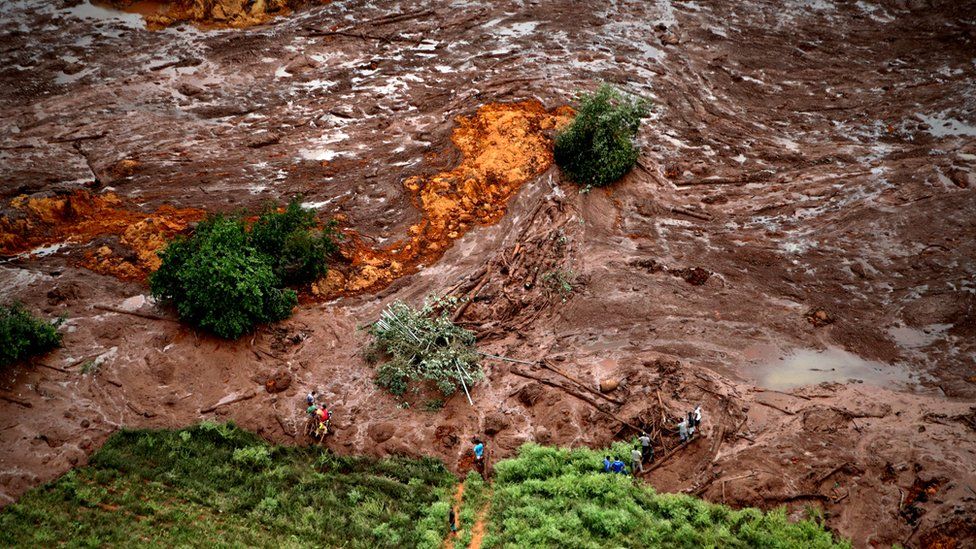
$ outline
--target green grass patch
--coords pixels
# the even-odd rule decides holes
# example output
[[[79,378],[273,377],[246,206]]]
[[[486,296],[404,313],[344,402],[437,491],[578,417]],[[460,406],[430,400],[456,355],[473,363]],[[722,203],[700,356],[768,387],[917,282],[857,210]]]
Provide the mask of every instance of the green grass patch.
[[[89,465],[70,472],[55,481],[31,491],[0,514],[0,546],[36,547],[66,543],[73,546],[172,546],[413,547],[439,547],[447,529],[447,515],[456,480],[438,460],[378,459],[337,457],[321,449],[272,446],[231,424],[205,424],[178,431],[123,430],[109,439],[103,448],[93,455]]]
[[[635,484],[629,476],[601,473],[603,452],[586,449],[571,450],[527,444],[521,448],[518,457],[496,463],[491,510],[484,547],[739,547],[802,548],[849,547],[849,543],[836,540],[833,535],[813,521],[790,522],[783,509],[765,513],[756,509],[735,510],[685,495],[657,493],[646,485]]]

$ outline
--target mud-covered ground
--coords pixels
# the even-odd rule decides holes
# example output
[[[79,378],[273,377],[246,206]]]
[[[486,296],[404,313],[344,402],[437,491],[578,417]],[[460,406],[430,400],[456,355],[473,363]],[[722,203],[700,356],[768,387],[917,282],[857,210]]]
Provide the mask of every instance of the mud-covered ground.
[[[300,398],[311,386],[322,389],[337,417],[338,431],[326,444],[343,453],[435,455],[460,468],[471,435],[487,433],[493,460],[509,455],[523,442],[601,445],[632,432],[621,421],[654,429],[660,457],[677,443],[660,429],[701,402],[707,414],[701,436],[644,477],[660,490],[685,490],[734,505],[823,507],[830,526],[859,545],[973,543],[976,537],[976,197],[976,7],[970,2],[590,2],[332,2],[244,30],[145,29],[140,17],[71,1],[19,0],[0,6],[0,201],[0,296],[67,319],[64,350],[3,372],[0,408],[0,497],[3,503],[76,465],[119,426],[179,426],[209,418],[231,419],[277,442],[302,444]],[[350,237],[331,278],[307,289],[294,318],[233,343],[183,327],[145,297],[153,250],[208,211],[233,211],[296,194],[325,219],[338,218]],[[361,352],[368,324],[387,302],[445,292],[476,297],[461,319],[488,353],[547,365],[485,360],[489,380],[473,389],[474,408],[459,394],[438,411],[425,410],[430,395],[415,395],[406,407],[375,387]],[[581,194],[554,169],[546,145],[576,90],[592,89],[602,80],[654,99],[655,111],[642,129],[640,166],[610,189]],[[564,300],[552,282],[557,275],[576,283]],[[290,382],[285,392],[267,393],[267,377]],[[622,382],[604,397],[591,390],[602,381]]]

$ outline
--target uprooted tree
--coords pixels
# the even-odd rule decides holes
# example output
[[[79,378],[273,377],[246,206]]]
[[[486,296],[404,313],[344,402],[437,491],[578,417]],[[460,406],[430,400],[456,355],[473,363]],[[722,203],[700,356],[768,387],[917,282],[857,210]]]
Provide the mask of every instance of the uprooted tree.
[[[310,281],[326,273],[326,256],[336,249],[334,225],[330,223],[322,230],[315,229],[314,214],[302,208],[296,198],[280,213],[276,205],[269,205],[249,231],[241,216],[230,217],[214,215],[201,222],[192,236],[175,238],[160,254],[162,265],[150,278],[152,295],[175,305],[181,320],[208,330],[224,338],[233,339],[249,331],[257,324],[282,320],[288,317],[297,302],[297,294],[283,285]]]
[[[380,318],[369,327],[368,332],[374,337],[365,355],[372,361],[384,361],[377,368],[376,383],[399,397],[406,392],[411,382],[432,382],[444,396],[451,396],[459,389],[467,390],[473,384],[484,378],[475,344],[475,337],[473,333],[455,324],[449,315],[457,306],[458,300],[451,298],[427,298],[421,308],[414,308],[400,301],[393,302],[381,314]]]
[[[59,319],[53,322],[48,322],[36,317],[20,303],[0,306],[0,366],[4,366],[29,357],[44,353],[61,345],[62,336],[58,329],[63,320]]]
[[[631,170],[636,163],[639,153],[635,140],[642,119],[648,116],[649,104],[647,100],[623,94],[608,84],[603,84],[593,94],[583,94],[579,97],[576,115],[572,123],[555,138],[554,160],[571,180],[587,188],[606,186],[618,180]]]

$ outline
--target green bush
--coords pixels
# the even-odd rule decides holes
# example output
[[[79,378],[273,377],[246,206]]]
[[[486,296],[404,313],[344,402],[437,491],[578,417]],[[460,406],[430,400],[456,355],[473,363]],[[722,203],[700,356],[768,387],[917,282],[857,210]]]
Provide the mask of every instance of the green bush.
[[[149,278],[153,296],[174,303],[182,320],[211,331],[222,337],[235,339],[258,324],[287,318],[298,301],[294,291],[282,288],[285,284],[307,282],[323,275],[327,270],[326,258],[337,249],[335,223],[330,221],[323,230],[315,230],[314,213],[301,207],[297,197],[280,213],[276,204],[269,204],[249,231],[240,217],[212,216],[200,224],[191,238],[178,237],[161,252],[162,266]]]
[[[338,250],[337,241],[340,235],[336,230],[336,221],[330,221],[321,232],[315,229],[316,225],[314,212],[301,206],[297,197],[289,203],[283,212],[279,212],[276,204],[269,204],[251,228],[250,241],[257,250],[267,256],[273,270],[285,284],[301,283],[314,280],[325,275],[327,271],[327,257]]]
[[[46,322],[35,317],[20,303],[15,303],[9,306],[0,306],[0,366],[9,364],[25,358],[46,352],[61,345],[62,336],[57,329],[64,319],[59,319],[53,323]]]
[[[609,85],[603,83],[594,94],[584,94],[580,96],[576,115],[572,123],[556,137],[554,152],[555,161],[571,180],[588,188],[606,186],[616,181],[632,169],[637,160],[639,153],[634,141],[642,119],[648,115],[649,105],[645,99],[625,96]]]
[[[479,364],[474,334],[454,324],[449,315],[459,302],[448,298],[434,299],[428,298],[421,309],[415,309],[400,301],[394,302],[385,309],[378,320],[368,328],[373,340],[366,352],[367,356],[386,357],[386,361],[377,368],[376,384],[399,396],[405,393],[411,381],[433,382],[444,396],[450,396],[462,387],[460,376],[464,376],[465,383],[469,387],[483,378],[484,374]]]
[[[222,337],[233,339],[252,329],[256,324],[281,320],[288,317],[298,300],[294,291],[281,288],[281,283],[265,256],[251,246],[242,220],[216,215],[201,222],[193,236],[187,238],[179,237],[170,243],[160,254],[162,265],[150,278],[151,291],[155,297],[173,302],[182,320],[213,332]]]

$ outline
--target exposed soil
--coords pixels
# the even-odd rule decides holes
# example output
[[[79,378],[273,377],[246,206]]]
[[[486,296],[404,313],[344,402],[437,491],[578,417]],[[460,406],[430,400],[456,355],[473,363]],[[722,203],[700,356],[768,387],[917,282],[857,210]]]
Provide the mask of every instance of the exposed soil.
[[[473,434],[485,437],[496,461],[526,442],[599,446],[643,428],[652,433],[660,466],[643,477],[659,490],[685,491],[732,505],[787,506],[797,516],[821,506],[828,525],[860,546],[970,546],[976,539],[976,411],[976,175],[976,9],[971,3],[923,2],[750,1],[713,5],[691,2],[420,2],[405,12],[354,0],[306,8],[246,30],[146,29],[141,15],[90,9],[73,1],[20,0],[0,12],[0,159],[1,299],[18,299],[46,315],[67,317],[64,350],[4,371],[0,383],[0,499],[3,503],[80,463],[116,428],[176,427],[207,419],[232,419],[276,442],[303,444],[301,397],[313,385],[327,396],[337,429],[325,444],[342,453],[434,455],[460,471]],[[351,235],[330,279],[313,285],[292,319],[231,343],[196,332],[146,298],[145,275],[162,240],[187,229],[206,211],[229,212],[296,195]],[[367,336],[360,329],[394,298],[417,303],[430,292],[472,297],[459,322],[477,333],[481,350],[530,364],[486,359],[487,380],[473,389],[474,409],[458,394],[437,411],[425,411],[423,394],[407,408],[377,388],[360,353]],[[551,131],[566,121],[573,92],[604,80],[653,98],[657,109],[642,129],[640,166],[611,188],[581,194],[551,166]],[[678,450],[674,424],[698,403],[706,412],[699,436]],[[572,280],[573,292],[562,294],[557,280]]]
[[[244,28],[266,23],[279,16],[289,15],[295,9],[316,4],[327,4],[330,0],[172,0],[168,1],[152,0],[105,0],[104,5],[142,16],[147,29],[158,30],[185,23],[191,23],[203,29],[230,28]]]

